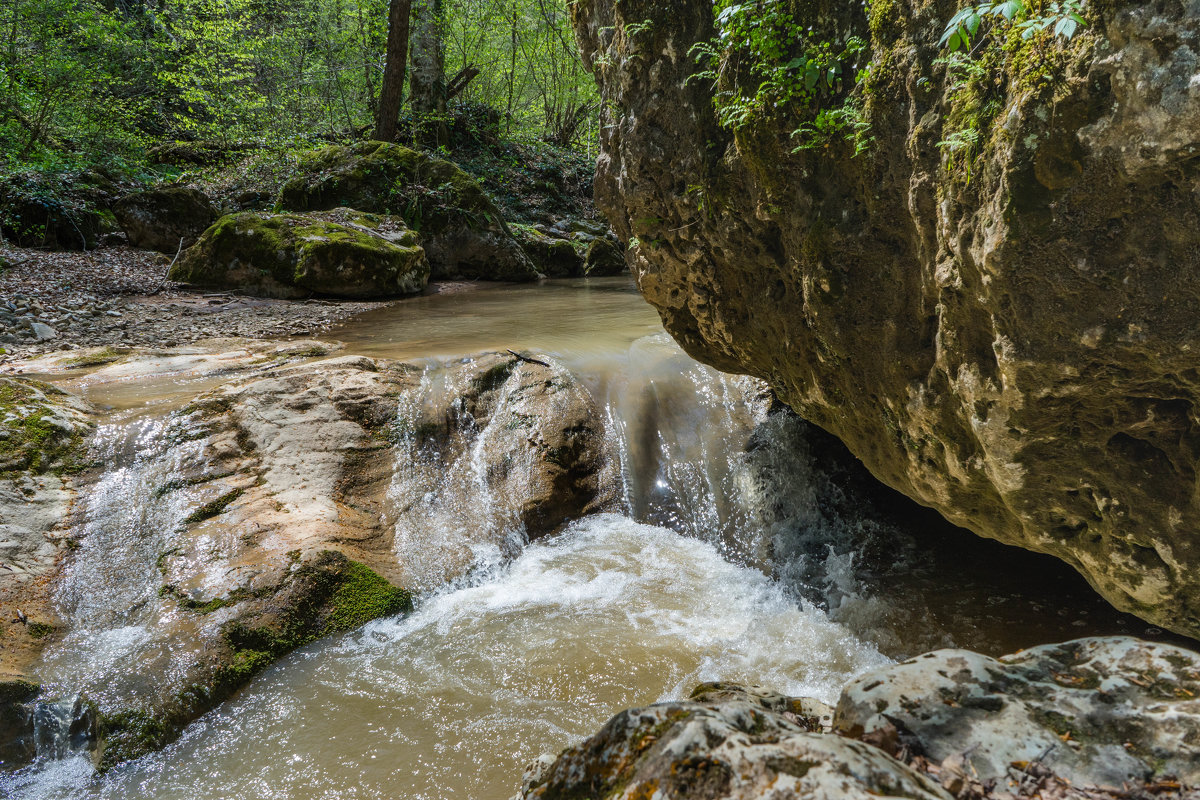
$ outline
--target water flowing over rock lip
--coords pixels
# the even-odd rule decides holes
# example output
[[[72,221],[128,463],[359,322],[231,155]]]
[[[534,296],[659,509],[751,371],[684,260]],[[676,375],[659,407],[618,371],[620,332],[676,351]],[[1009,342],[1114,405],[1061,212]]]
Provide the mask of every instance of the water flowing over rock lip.
[[[576,33],[606,101],[596,185],[598,205],[626,242],[640,290],[662,315],[667,329],[690,355],[719,369],[760,376],[801,415],[841,438],[880,480],[980,535],[1055,556],[1075,567],[1114,606],[1184,635],[1200,636],[1195,476],[1200,449],[1194,308],[1198,302],[1200,196],[1191,190],[1200,106],[1194,75],[1200,35],[1193,3],[1122,3],[1088,6],[1088,27],[1060,51],[1054,81],[1033,86],[1010,58],[997,76],[996,113],[984,121],[978,161],[946,155],[944,144],[970,109],[939,58],[937,34],[957,9],[948,0],[921,5],[887,3],[871,8],[821,3],[818,28],[839,41],[851,33],[869,41],[875,68],[855,94],[872,137],[870,152],[855,157],[852,144],[835,139],[822,149],[794,154],[793,119],[760,121],[734,134],[718,125],[708,84],[694,78],[693,46],[714,37],[711,2],[615,3],[596,0],[571,6]]]

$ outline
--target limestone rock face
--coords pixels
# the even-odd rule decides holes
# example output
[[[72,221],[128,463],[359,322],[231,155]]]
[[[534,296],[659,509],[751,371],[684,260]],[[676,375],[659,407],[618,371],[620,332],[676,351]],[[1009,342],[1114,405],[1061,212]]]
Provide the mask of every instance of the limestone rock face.
[[[667,800],[749,800],[766,797],[801,797],[816,800],[837,800],[899,796],[915,800],[949,800],[950,795],[934,782],[868,744],[821,733],[814,720],[807,717],[808,702],[761,690],[734,686],[712,687],[701,686],[690,701],[665,703],[619,713],[594,736],[567,750],[553,762],[535,764],[516,800],[553,800],[578,797],[631,798],[655,797]]]
[[[94,435],[86,470],[58,494],[37,495],[27,462],[12,492],[0,491],[0,544],[13,550],[12,569],[0,570],[0,613],[13,617],[7,586],[37,585],[43,594],[18,596],[32,623],[18,648],[7,624],[0,640],[0,717],[17,719],[13,742],[0,738],[0,759],[28,757],[29,683],[45,700],[79,692],[95,712],[95,759],[105,768],[166,745],[194,718],[218,704],[261,670],[298,646],[410,608],[409,588],[432,588],[470,568],[480,548],[508,546],[552,532],[569,519],[604,507],[615,486],[615,460],[607,457],[602,419],[586,389],[558,365],[492,353],[424,368],[357,357],[327,357],[333,348],[303,342],[220,353],[132,351],[92,374],[92,380],[134,382],[170,370],[227,380],[165,418],[105,425]],[[46,385],[0,380],[19,386],[21,407],[83,405]],[[45,469],[66,462],[46,435]],[[90,432],[88,418],[78,409],[80,432]],[[50,504],[45,513],[33,513],[34,500]],[[34,622],[46,625],[35,642]]]
[[[191,247],[200,236],[217,218],[217,210],[204,192],[188,187],[169,186],[124,196],[113,205],[113,212],[132,246],[173,254],[181,247]]]
[[[314,293],[351,298],[377,298],[419,293],[428,282],[429,264],[416,236],[399,218],[364,214],[343,208],[322,214],[268,214],[245,212],[226,216],[209,228],[171,271],[171,279],[203,286],[237,289],[250,294],[287,298],[304,297]]]
[[[1089,4],[1089,25],[1067,45],[1048,43],[1037,56],[1000,71],[987,101],[970,108],[941,63],[937,37],[958,6],[952,2],[870,4],[871,19],[859,4],[792,2],[794,14],[831,36],[859,35],[869,41],[874,69],[857,91],[873,143],[856,158],[853,144],[834,137],[826,147],[795,153],[791,133],[804,118],[765,119],[733,135],[715,122],[710,85],[693,78],[692,46],[713,37],[712,3],[705,0],[584,0],[571,6],[577,33],[603,92],[606,112],[596,198],[624,240],[639,239],[630,259],[641,290],[688,353],[721,369],[763,377],[801,415],[838,436],[884,482],[981,535],[1056,556],[1076,567],[1113,605],[1176,631],[1200,636],[1200,496],[1195,492],[1200,445],[1197,309],[1200,305],[1200,72],[1200,8],[1194,0]],[[981,134],[976,149],[962,154],[940,147],[973,113]]]
[[[406,584],[429,589],[464,573],[483,544],[511,554],[528,541],[553,533],[572,520],[616,505],[618,459],[606,447],[602,414],[585,388],[563,368],[548,361],[520,360],[512,355],[486,354],[457,364],[426,369],[417,388],[402,395],[397,423],[397,452],[388,519],[394,533]]]
[[[354,145],[331,147],[305,154],[299,166],[300,174],[283,186],[280,196],[281,207],[296,211],[322,211],[344,206],[372,213],[400,215],[419,233],[436,278],[468,278],[509,281],[536,280],[538,273],[505,224],[497,207],[476,180],[450,162],[435,158],[401,146],[379,142],[366,142]]]
[[[0,599],[0,682],[25,679],[29,666],[55,634],[57,619],[51,603],[51,582],[69,545],[65,523],[75,497],[74,475],[86,465],[86,441],[94,429],[90,405],[45,383],[17,378],[0,378]],[[27,617],[24,625],[10,624],[19,611]]]
[[[844,734],[857,737],[892,726],[916,739],[925,755],[938,762],[961,754],[978,780],[1004,779],[1012,762],[1038,762],[1076,786],[1098,786],[1118,790],[1126,783],[1147,784],[1171,775],[1188,786],[1200,783],[1200,655],[1180,648],[1126,638],[1096,638],[1040,647],[997,659],[962,650],[941,650],[863,675],[845,689],[836,709],[835,727]]]

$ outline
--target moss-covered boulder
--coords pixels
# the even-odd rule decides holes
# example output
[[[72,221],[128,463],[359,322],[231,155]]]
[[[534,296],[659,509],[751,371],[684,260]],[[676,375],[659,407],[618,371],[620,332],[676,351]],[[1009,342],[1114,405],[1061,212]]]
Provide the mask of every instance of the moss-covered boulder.
[[[139,696],[130,692],[115,701],[101,699],[96,703],[99,713],[95,759],[101,771],[158,749],[173,741],[188,723],[226,699],[258,673],[284,655],[319,638],[352,630],[374,619],[412,611],[411,594],[389,583],[367,566],[333,550],[319,550],[302,557],[297,550],[293,569],[284,572],[280,584],[259,589],[255,596],[202,605],[184,603],[184,608],[194,615],[210,614],[222,608],[235,607],[233,614],[206,639],[203,658],[189,665],[186,684],[173,682],[174,693]]]
[[[590,277],[616,276],[625,272],[627,268],[624,253],[619,245],[606,236],[593,238],[588,245],[585,256],[584,274]]]
[[[513,231],[518,241],[539,272],[548,277],[555,278],[580,276],[584,271],[584,257],[578,244],[567,238],[553,236],[537,227],[526,225],[513,225]]]
[[[127,195],[114,203],[113,212],[118,223],[133,246],[174,254],[182,247],[190,247],[218,216],[216,208],[203,192],[194,188],[179,186],[167,186]]]
[[[366,142],[347,146],[335,146],[303,154],[298,165],[298,174],[284,185],[280,194],[280,205],[284,210],[305,212],[347,207],[380,214],[402,216],[411,228],[419,232],[435,278],[456,277],[511,281],[534,280],[539,274],[505,224],[497,207],[476,180],[452,163],[401,146],[379,142]]]
[[[152,147],[147,151],[148,160],[152,163],[173,165],[210,166],[222,164],[239,157],[258,147],[250,143],[225,143],[207,140],[183,141],[163,142]]]
[[[29,187],[15,180],[0,180],[0,234],[21,246],[44,248],[52,250],[85,250],[93,248],[104,231],[104,221],[101,214],[94,208],[76,198],[47,191],[43,193],[27,191]]]
[[[418,293],[427,285],[430,265],[416,235],[398,218],[339,209],[323,214],[273,214],[246,212],[225,216],[209,228],[171,271],[171,279],[200,286],[226,288],[256,295],[287,298],[305,297],[314,293],[351,298],[391,297]]]

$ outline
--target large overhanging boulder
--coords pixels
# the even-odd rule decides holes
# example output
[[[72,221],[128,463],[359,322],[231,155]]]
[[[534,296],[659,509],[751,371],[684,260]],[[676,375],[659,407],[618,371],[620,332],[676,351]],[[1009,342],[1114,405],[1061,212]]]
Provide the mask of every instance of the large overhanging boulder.
[[[793,153],[798,117],[765,118],[733,134],[716,123],[709,80],[697,79],[693,46],[714,36],[711,0],[584,0],[571,6],[576,30],[606,99],[596,200],[634,250],[630,257],[642,293],[658,308],[667,328],[692,355],[722,369],[764,377],[800,414],[840,437],[878,478],[981,535],[1056,556],[1075,566],[1113,604],[1176,631],[1200,636],[1200,506],[1197,501],[1200,269],[1200,15],[1194,2],[1103,2],[1088,6],[1088,26],[1068,44],[1047,40],[988,76],[990,104],[969,109],[942,62],[938,37],[958,5],[947,0],[919,4],[884,2],[862,4],[790,1],[791,12],[840,41],[852,33],[868,39],[873,71],[857,90],[872,142],[856,157],[854,143],[835,137],[818,149]],[[946,143],[970,121],[982,132],[974,151]]]

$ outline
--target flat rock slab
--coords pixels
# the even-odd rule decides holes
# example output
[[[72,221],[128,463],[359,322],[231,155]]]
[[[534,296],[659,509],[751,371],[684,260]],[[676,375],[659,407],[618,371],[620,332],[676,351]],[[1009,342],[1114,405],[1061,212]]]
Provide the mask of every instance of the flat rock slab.
[[[1191,786],[1200,782],[1200,654],[1169,645],[1117,637],[1085,639],[1035,648],[998,659],[963,650],[942,650],[865,674],[846,688],[837,706],[835,730],[857,737],[894,726],[903,737],[910,734],[927,757],[938,762],[961,753],[979,780],[1004,779],[1013,763],[1038,762],[1075,785],[1119,788],[1126,782],[1144,784],[1172,776]]]

